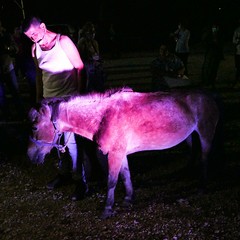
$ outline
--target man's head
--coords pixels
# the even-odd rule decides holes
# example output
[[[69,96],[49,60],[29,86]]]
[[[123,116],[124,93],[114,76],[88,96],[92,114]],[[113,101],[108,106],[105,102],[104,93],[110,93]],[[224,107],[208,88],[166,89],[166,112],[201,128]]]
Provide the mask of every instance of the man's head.
[[[166,57],[167,56],[169,52],[167,46],[164,44],[162,44],[159,49],[159,55],[162,57]]]
[[[95,27],[93,23],[92,22],[88,22],[83,26],[82,30],[82,34],[88,39],[94,39],[95,37]]]
[[[44,36],[45,38],[46,30],[46,25],[42,22],[40,18],[36,17],[31,17],[25,19],[22,25],[22,30],[27,37],[33,41],[33,42],[38,43],[43,40]]]

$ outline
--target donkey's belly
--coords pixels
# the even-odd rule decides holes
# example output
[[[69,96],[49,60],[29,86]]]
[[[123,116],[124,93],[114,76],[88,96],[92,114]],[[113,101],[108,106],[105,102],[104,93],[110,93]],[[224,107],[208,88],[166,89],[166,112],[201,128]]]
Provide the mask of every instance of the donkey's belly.
[[[161,150],[170,148],[175,146],[182,142],[192,133],[192,129],[189,129],[185,131],[180,131],[173,133],[174,132],[168,133],[160,133],[156,132],[151,134],[140,135],[136,136],[135,140],[132,138],[129,142],[128,140],[128,145],[127,150],[128,148],[128,154],[140,151],[149,150]]]

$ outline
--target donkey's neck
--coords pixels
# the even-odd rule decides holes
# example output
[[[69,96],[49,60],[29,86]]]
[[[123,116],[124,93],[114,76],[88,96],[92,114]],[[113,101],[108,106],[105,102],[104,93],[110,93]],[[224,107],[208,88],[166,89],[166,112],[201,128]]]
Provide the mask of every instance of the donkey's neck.
[[[100,106],[103,106],[96,103],[90,105],[86,105],[80,103],[82,102],[77,103],[73,103],[73,104],[65,102],[66,103],[61,103],[59,106],[59,113],[57,123],[60,131],[65,132],[67,131],[76,133],[93,141],[94,135],[98,129],[103,117],[105,111],[103,107]]]

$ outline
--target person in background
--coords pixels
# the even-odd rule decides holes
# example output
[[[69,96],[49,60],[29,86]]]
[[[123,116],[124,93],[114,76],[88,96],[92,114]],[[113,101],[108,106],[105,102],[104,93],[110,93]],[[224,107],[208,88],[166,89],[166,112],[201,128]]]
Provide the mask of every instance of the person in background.
[[[105,73],[103,67],[102,60],[100,56],[99,46],[98,42],[95,38],[95,25],[91,22],[86,22],[79,32],[79,38],[77,46],[82,59],[84,64],[84,68],[81,73],[84,89],[84,93],[100,92],[104,92],[105,88],[104,84],[106,79]],[[84,137],[82,142],[84,147],[85,152],[89,159],[92,164],[92,177],[99,180],[100,186],[106,179],[106,175],[105,166],[103,170],[99,163],[107,163],[107,156],[100,151],[95,143],[85,138]]]
[[[22,32],[21,26],[19,27],[15,27],[13,35],[13,38],[18,48],[18,51],[16,52],[15,61],[15,65],[16,73],[21,76],[20,77],[24,78],[28,84],[29,88],[30,96],[29,102],[31,106],[36,100],[36,70],[34,62],[31,53],[31,47],[32,43]]]
[[[14,114],[15,111],[17,113],[16,120],[24,120],[27,116],[23,102],[19,90],[17,75],[15,69],[15,57],[18,50],[17,46],[14,41],[12,35],[2,24],[0,19],[0,106],[3,116],[2,118],[5,120],[10,120],[15,117]],[[12,96],[14,107],[16,109],[12,109],[6,97],[6,92],[5,85]]]
[[[105,78],[105,73],[103,69],[102,58],[101,60],[98,41],[95,38],[95,27],[93,23],[91,22],[87,22],[83,27],[81,30],[81,36],[77,44],[77,46],[84,64],[84,68],[82,72],[82,77],[85,84],[85,91],[88,92],[92,92],[94,91],[99,92],[103,92],[104,90]]]
[[[232,39],[234,46],[235,49],[234,56],[235,67],[236,71],[235,80],[232,85],[232,87],[237,87],[237,84],[240,84],[240,18],[238,21],[238,25],[236,29],[234,30],[233,37],[233,41]]]
[[[114,59],[116,59],[120,57],[119,41],[119,37],[115,28],[114,24],[112,23],[110,23],[109,30],[109,45],[110,57]]]
[[[188,83],[187,78],[184,74],[185,67],[181,59],[173,53],[170,53],[166,44],[161,44],[158,57],[151,62],[152,84],[152,91],[167,90],[174,85],[176,86],[187,85]]]
[[[187,76],[189,75],[188,70],[188,61],[190,50],[189,44],[190,36],[190,31],[191,30],[187,29],[186,24],[184,21],[180,21],[182,22],[179,22],[177,30],[174,33],[174,35],[176,43],[175,52],[178,57],[183,61],[185,68],[184,74]]]
[[[204,59],[202,67],[202,82],[203,86],[210,86],[215,89],[215,84],[220,63],[224,58],[223,50],[224,42],[223,34],[219,24],[214,22],[213,22],[211,26],[205,30],[204,34],[203,32],[202,40],[205,47],[205,52]]]
[[[44,98],[70,96],[80,93],[82,89],[80,74],[84,66],[76,46],[68,36],[53,32],[47,29],[46,25],[40,18],[32,16],[25,19],[22,25],[22,29],[25,35],[33,41],[32,50],[32,56],[36,65],[36,101],[39,102]],[[47,189],[53,189],[72,182],[73,177],[77,186],[72,196],[73,201],[79,200],[85,197],[88,192],[88,185],[86,181],[85,173],[82,161],[82,156],[80,153],[81,137],[70,132],[64,132],[64,140],[68,150],[62,156],[59,166],[59,174],[51,181],[47,185]]]

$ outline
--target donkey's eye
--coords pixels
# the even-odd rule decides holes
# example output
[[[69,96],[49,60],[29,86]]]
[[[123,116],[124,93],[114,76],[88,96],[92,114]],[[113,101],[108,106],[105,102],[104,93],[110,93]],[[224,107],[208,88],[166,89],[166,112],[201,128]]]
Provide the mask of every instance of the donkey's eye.
[[[32,131],[37,131],[37,127],[36,126],[32,126]]]

